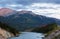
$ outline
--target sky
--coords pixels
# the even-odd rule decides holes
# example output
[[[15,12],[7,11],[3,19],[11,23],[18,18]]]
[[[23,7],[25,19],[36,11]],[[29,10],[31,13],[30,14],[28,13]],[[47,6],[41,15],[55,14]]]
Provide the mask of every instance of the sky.
[[[0,8],[10,8],[14,10],[20,11],[21,10],[29,10],[39,15],[42,15],[55,18],[60,19],[60,0],[0,0]]]

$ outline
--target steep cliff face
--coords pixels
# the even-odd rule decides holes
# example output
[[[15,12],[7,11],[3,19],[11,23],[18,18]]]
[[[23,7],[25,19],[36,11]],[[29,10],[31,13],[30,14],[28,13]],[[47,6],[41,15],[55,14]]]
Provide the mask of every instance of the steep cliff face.
[[[6,39],[10,37],[15,36],[13,34],[5,30],[0,28],[0,39]]]

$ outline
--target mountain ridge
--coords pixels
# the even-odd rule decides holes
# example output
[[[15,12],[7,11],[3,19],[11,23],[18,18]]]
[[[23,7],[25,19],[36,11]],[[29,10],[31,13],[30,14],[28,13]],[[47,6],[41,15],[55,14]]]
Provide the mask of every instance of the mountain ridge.
[[[45,17],[47,16],[38,15],[32,12],[32,11],[23,10],[21,11],[16,11],[12,12],[12,14],[10,15],[6,14],[9,16],[0,16],[0,21],[9,25],[10,26],[15,28],[20,31],[24,31],[24,30],[36,27],[40,27],[40,26],[52,23],[55,23],[56,21],[56,19],[55,18]],[[13,14],[13,13],[14,13],[15,14]]]
[[[6,23],[12,27],[13,27],[20,31],[24,31],[24,30],[36,27],[40,27],[40,26],[44,25],[55,22],[56,21],[52,18],[46,17],[41,15],[37,15],[32,12],[25,13],[21,14],[17,14],[18,12],[17,13],[15,12],[16,13],[2,18],[1,19],[0,21],[4,23]]]

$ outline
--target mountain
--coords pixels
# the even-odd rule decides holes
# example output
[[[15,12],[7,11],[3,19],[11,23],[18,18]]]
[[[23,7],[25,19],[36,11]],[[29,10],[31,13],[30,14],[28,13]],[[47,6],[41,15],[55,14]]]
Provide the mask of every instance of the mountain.
[[[58,26],[59,24],[60,26],[60,19],[55,19],[55,20]]]
[[[0,16],[6,16],[12,14],[13,11],[14,13],[14,10],[7,8],[1,8],[0,11]]]
[[[51,24],[49,23],[54,23],[55,21],[55,19],[47,17],[41,15],[37,15],[35,14],[31,11],[26,11],[22,10],[24,11],[19,11],[13,12],[14,14],[7,16],[3,17],[5,16],[2,17],[1,15],[0,19],[1,17],[0,21],[7,24],[12,27],[16,28],[17,30],[22,31],[32,28],[38,27],[42,27],[42,25]]]

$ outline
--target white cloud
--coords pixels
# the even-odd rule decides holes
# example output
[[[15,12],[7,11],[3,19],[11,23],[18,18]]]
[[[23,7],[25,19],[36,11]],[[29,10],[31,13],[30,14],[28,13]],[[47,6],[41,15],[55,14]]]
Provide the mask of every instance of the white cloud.
[[[26,9],[33,10],[33,12],[37,12],[38,14],[41,13],[60,13],[60,5],[47,3],[33,3],[33,4],[29,6],[25,6],[28,8]]]
[[[45,3],[34,3],[28,6],[22,6],[25,7],[24,10],[30,10],[38,14],[43,13],[60,13],[60,5],[58,4]],[[19,8],[18,10],[20,10]],[[23,10],[23,9],[22,8],[22,10]]]
[[[40,15],[45,15],[46,16],[55,18],[60,19],[60,4],[56,4],[48,3],[34,3],[30,5],[28,5],[16,4],[12,4],[4,6],[6,7],[14,9],[18,11],[23,10],[28,10],[32,11],[37,14]]]
[[[60,19],[60,4],[56,4],[46,3],[34,3],[28,6],[25,6],[26,9],[24,10],[28,10],[32,11],[37,14],[41,15],[45,15],[46,16],[55,18]],[[20,9],[19,8],[19,10],[20,10]]]
[[[10,7],[22,7],[24,5],[18,4],[11,4],[6,6]]]

